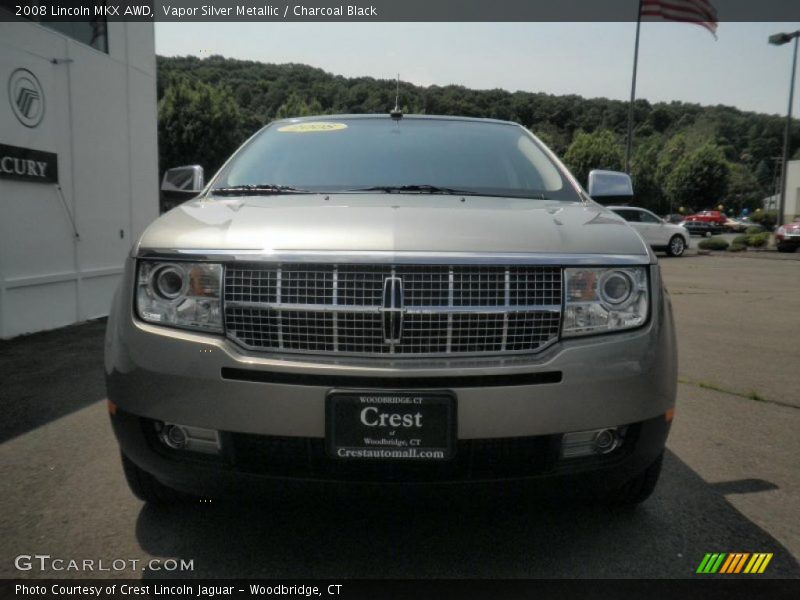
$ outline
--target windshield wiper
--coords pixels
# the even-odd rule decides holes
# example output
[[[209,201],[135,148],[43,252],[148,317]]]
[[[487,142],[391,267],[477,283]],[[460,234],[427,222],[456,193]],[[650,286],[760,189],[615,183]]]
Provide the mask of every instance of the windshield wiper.
[[[269,184],[260,184],[256,185],[240,185],[227,187],[223,187],[212,189],[211,193],[215,195],[267,195],[289,193],[311,193],[309,190],[301,189],[290,186]]]
[[[374,186],[363,188],[348,189],[347,192],[367,192],[376,191],[388,193],[400,193],[404,192],[438,194],[459,194],[480,195],[478,192],[447,187],[443,187],[427,184],[409,184],[411,185],[385,186]]]
[[[402,193],[406,192],[413,193],[444,194],[450,194],[466,196],[479,196],[533,199],[544,200],[550,199],[541,193],[534,193],[533,195],[519,196],[496,193],[483,192],[476,190],[472,190],[444,187],[427,184],[409,184],[411,185],[385,186],[375,186],[362,188],[358,188],[343,190],[346,192],[371,192]]]

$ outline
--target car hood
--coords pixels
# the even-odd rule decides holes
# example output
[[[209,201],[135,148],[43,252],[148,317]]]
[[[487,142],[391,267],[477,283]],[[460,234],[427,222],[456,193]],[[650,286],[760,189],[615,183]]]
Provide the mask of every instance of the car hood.
[[[163,215],[149,226],[140,239],[139,249],[180,250],[257,250],[269,253],[293,251],[560,253],[623,255],[645,255],[649,252],[638,234],[618,216],[596,204],[488,197],[407,194],[359,194],[291,195],[198,199],[183,204]]]

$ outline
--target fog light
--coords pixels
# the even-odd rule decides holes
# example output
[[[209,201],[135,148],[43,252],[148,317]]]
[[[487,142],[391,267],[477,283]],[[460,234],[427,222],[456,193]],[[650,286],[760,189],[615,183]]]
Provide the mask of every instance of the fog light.
[[[185,446],[187,438],[186,434],[180,426],[169,424],[164,427],[161,434],[163,442],[168,446],[174,449],[181,449]]]
[[[211,454],[219,454],[221,450],[221,445],[218,431],[209,429],[168,423],[155,422],[155,428],[161,442],[173,450],[183,450]]]
[[[618,444],[618,436],[615,429],[606,429],[597,433],[594,440],[594,444],[596,452],[602,454],[606,454],[614,450]]]
[[[567,433],[562,436],[561,455],[562,459],[576,458],[601,454],[607,454],[618,448],[621,442],[623,432],[616,428],[604,428],[604,429]]]

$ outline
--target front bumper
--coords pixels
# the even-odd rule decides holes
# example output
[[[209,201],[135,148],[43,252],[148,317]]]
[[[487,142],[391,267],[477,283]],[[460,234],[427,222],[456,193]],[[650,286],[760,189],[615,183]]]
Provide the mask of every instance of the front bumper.
[[[789,247],[800,247],[800,235],[796,234],[790,235],[776,235],[776,243],[778,246]]]
[[[110,316],[106,339],[106,374],[109,399],[123,410],[143,417],[211,429],[264,435],[320,438],[325,436],[325,396],[331,388],[448,389],[456,394],[458,405],[458,440],[544,435],[598,428],[642,421],[662,415],[674,406],[677,376],[676,344],[669,298],[662,290],[658,267],[651,268],[652,308],[647,325],[628,332],[562,340],[536,355],[492,358],[363,360],[311,357],[292,358],[262,354],[248,354],[223,337],[144,324],[134,317],[131,303],[133,272],[130,263]]]
[[[561,439],[559,434],[658,421],[674,406],[677,380],[676,344],[669,297],[663,291],[658,266],[650,267],[651,311],[647,325],[632,331],[559,341],[537,355],[481,358],[403,359],[361,359],[329,357],[293,357],[248,353],[223,337],[150,325],[137,320],[132,311],[133,261],[129,261],[109,318],[106,340],[106,376],[109,399],[118,407],[120,417],[113,419],[123,452],[143,468],[180,489],[184,473],[200,470],[224,481],[231,475],[260,478],[263,474],[188,463],[155,453],[124,419],[149,419],[217,430],[232,435],[288,439],[311,449],[325,438],[325,397],[331,389],[451,390],[457,398],[457,438],[463,453],[493,442],[547,444],[541,440]],[[665,431],[647,435],[649,451],[633,452],[622,474],[645,467],[664,449]],[[534,468],[533,473],[550,472],[554,462]],[[300,471],[301,479],[317,475]]]
[[[350,462],[333,459],[325,455],[323,438],[259,436],[221,431],[222,452],[218,457],[172,450],[159,442],[154,433],[153,422],[117,409],[112,415],[113,428],[124,454],[141,468],[172,488],[196,495],[217,496],[237,493],[242,490],[284,491],[306,490],[310,484],[320,489],[346,487],[354,491],[390,488],[398,486],[459,488],[503,481],[505,490],[527,489],[547,493],[586,493],[619,487],[653,463],[663,451],[670,426],[664,415],[627,426],[623,443],[610,454],[563,460],[560,455],[561,435],[459,441],[457,452],[452,460],[441,462],[367,461]]]

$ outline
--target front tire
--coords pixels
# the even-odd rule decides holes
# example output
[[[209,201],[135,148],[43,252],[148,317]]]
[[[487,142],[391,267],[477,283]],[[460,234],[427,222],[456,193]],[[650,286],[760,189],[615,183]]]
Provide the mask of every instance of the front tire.
[[[667,255],[674,257],[679,257],[683,255],[686,248],[686,242],[681,235],[674,235],[670,240],[667,249]]]
[[[126,480],[132,493],[138,498],[149,504],[160,506],[168,506],[187,503],[193,498],[189,496],[171,488],[158,481],[154,476],[140,468],[125,455],[121,454],[122,465]]]

